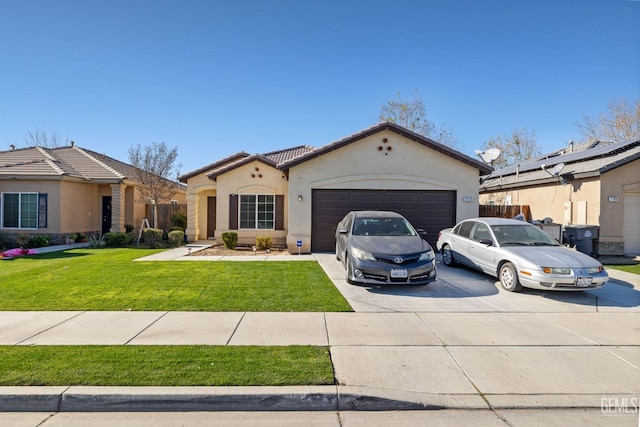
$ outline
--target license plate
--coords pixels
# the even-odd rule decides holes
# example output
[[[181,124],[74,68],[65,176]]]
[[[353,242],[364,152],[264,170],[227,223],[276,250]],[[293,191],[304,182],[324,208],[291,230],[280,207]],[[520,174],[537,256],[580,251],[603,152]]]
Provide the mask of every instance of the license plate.
[[[577,277],[575,283],[576,287],[588,287],[592,286],[592,277]]]
[[[391,272],[391,277],[394,278],[405,278],[409,275],[408,274],[406,269],[392,269]]]

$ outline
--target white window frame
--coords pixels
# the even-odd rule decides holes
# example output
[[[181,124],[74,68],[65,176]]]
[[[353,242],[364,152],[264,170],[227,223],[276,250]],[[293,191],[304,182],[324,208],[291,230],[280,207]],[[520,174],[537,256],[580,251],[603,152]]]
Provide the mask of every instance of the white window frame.
[[[271,194],[240,194],[238,198],[238,230],[275,230],[275,218],[276,210],[275,195]],[[243,198],[254,197],[253,204],[254,215],[253,222],[253,227],[247,227],[243,226]],[[266,205],[271,204],[271,220],[264,220],[260,219],[260,214],[266,212],[268,215],[269,211],[262,211],[259,209],[261,204]],[[265,222],[270,221],[271,223],[271,227],[260,227],[261,222]],[[260,202],[260,197],[271,198],[270,202],[266,201]]]
[[[39,193],[35,192],[2,192],[0,199],[0,229],[13,229],[34,230],[38,230],[38,223],[39,219],[38,212],[39,208],[38,201]],[[4,227],[5,220],[4,216],[5,208],[5,195],[18,195],[18,227]],[[22,224],[23,220],[22,207],[22,197],[27,195],[35,195],[36,199],[35,204],[35,227],[23,227]]]

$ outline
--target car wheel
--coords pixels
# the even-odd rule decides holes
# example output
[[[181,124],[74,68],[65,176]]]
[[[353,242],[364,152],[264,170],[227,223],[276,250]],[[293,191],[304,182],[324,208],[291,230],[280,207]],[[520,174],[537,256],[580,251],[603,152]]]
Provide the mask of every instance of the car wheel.
[[[350,284],[354,284],[355,282],[353,279],[353,268],[351,263],[349,254],[347,253],[345,254],[346,268],[346,281]]]
[[[444,245],[442,248],[441,253],[442,251],[442,257],[444,265],[451,267],[455,266],[456,263],[453,256],[453,253],[449,245]]]
[[[517,273],[515,266],[511,263],[507,262],[500,267],[499,274],[500,283],[504,289],[510,292],[518,292],[522,290]]]

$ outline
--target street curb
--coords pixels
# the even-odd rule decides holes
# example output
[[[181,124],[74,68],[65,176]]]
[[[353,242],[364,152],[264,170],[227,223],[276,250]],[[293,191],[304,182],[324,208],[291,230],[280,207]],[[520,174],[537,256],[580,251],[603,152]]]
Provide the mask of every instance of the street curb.
[[[95,387],[91,386],[49,387],[28,386],[24,387],[0,387],[0,412],[132,412],[189,411],[329,411],[352,410],[372,411],[391,410],[429,410],[449,408],[462,409],[488,409],[487,405],[479,395],[450,395],[428,394],[348,386],[224,387]]]

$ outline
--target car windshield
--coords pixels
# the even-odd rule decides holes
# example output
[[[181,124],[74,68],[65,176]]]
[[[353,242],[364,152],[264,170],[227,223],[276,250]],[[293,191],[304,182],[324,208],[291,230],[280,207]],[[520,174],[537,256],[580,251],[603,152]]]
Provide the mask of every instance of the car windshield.
[[[355,221],[352,234],[358,236],[416,236],[417,234],[416,230],[405,219],[399,218],[357,218]]]
[[[491,227],[500,246],[559,246],[558,242],[545,232],[538,228],[538,227],[523,223],[522,225],[493,225]]]

